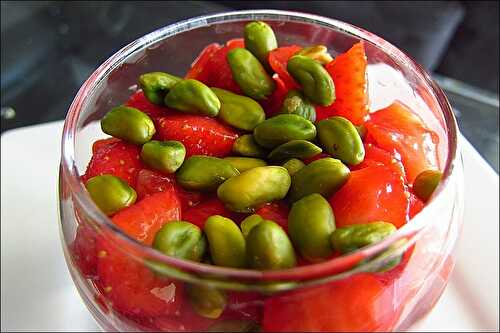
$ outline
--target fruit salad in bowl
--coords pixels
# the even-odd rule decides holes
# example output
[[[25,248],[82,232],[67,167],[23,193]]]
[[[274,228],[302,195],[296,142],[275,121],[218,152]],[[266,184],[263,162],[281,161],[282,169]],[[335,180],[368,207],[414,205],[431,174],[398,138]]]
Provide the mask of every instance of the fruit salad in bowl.
[[[64,130],[59,186],[62,242],[67,264],[79,293],[103,330],[168,331],[383,331],[408,329],[430,311],[443,291],[454,264],[453,250],[462,225],[462,177],[455,119],[444,94],[413,60],[379,37],[345,23],[308,14],[278,11],[243,11],[200,17],[168,26],[135,41],[107,60],[83,85],[70,108]]]

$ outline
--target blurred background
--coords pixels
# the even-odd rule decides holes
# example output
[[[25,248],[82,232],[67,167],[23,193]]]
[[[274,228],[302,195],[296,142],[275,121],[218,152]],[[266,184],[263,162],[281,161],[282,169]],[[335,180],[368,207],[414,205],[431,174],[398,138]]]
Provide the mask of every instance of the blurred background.
[[[498,102],[499,86],[499,3],[495,1],[263,1],[179,1],[172,2],[86,1],[67,2],[48,1],[1,1],[1,131],[34,124],[63,119],[72,100],[83,81],[107,58],[126,44],[145,34],[168,24],[195,16],[240,9],[280,9],[314,13],[348,22],[377,34],[410,54],[432,74],[448,95],[456,113],[462,132],[498,173],[499,161],[499,106]]]

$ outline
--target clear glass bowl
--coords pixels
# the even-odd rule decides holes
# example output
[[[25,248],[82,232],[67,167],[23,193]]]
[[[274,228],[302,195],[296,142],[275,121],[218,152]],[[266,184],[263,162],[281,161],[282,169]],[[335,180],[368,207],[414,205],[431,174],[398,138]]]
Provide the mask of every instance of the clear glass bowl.
[[[379,331],[408,329],[432,309],[445,287],[454,264],[453,251],[461,229],[463,204],[462,165],[458,142],[458,128],[449,104],[441,90],[417,63],[391,44],[368,32],[343,22],[308,14],[269,10],[255,10],[217,14],[183,21],[158,30],[134,41],[112,56],[96,70],[82,86],[69,109],[64,128],[59,182],[61,235],[66,261],[77,289],[92,314],[103,330],[167,331],[244,330],[255,324],[264,330],[329,331]],[[280,45],[295,44],[304,45],[325,44],[333,55],[345,51],[357,41],[364,40],[369,63],[368,74],[371,111],[388,105],[396,98],[418,112],[427,125],[440,135],[439,149],[444,177],[427,206],[408,223],[383,242],[325,262],[286,270],[267,272],[216,267],[165,256],[131,239],[115,227],[108,218],[99,211],[90,199],[80,179],[90,158],[92,142],[103,136],[98,121],[111,107],[124,103],[136,88],[138,74],[160,70],[183,76],[193,60],[207,44],[241,37],[245,23],[252,20],[265,20],[273,27]],[[92,264],[98,256],[113,256],[115,265],[107,268],[108,274],[132,271],[118,286],[140,295],[140,286],[150,279],[159,280],[150,291],[157,299],[149,303],[151,296],[141,303],[140,297],[126,309],[107,297],[108,287],[100,284]],[[217,320],[203,318],[193,312],[185,295],[189,285],[212,287],[225,292],[228,302],[222,316]],[[403,259],[399,265],[386,273],[376,273],[377,267],[401,255]],[[93,254],[82,258],[73,250],[78,246],[85,246]],[[105,245],[106,251],[92,252],[98,242]],[[376,256],[390,247],[390,253],[384,257]],[[77,231],[84,243],[74,243]]]

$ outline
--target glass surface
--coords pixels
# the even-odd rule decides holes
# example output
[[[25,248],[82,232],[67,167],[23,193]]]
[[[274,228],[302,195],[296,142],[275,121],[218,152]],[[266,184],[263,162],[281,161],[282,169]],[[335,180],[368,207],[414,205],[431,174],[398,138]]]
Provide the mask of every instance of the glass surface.
[[[229,330],[245,329],[255,324],[266,330],[367,331],[407,329],[432,309],[445,287],[454,264],[453,250],[461,228],[463,203],[461,158],[458,152],[457,126],[446,97],[423,70],[402,52],[380,38],[363,30],[341,22],[312,15],[278,11],[243,11],[203,17],[181,22],[156,31],[131,43],[110,58],[92,74],[79,91],[69,111],[63,135],[59,188],[60,198],[61,235],[66,259],[75,284],[90,311],[104,330],[161,330],[165,331],[222,329],[220,325],[238,325]],[[444,173],[444,178],[428,205],[407,224],[382,242],[335,259],[317,264],[279,271],[266,272],[215,267],[164,256],[124,235],[92,203],[79,179],[89,161],[92,142],[104,136],[99,130],[99,120],[111,107],[124,102],[135,89],[138,75],[144,72],[160,70],[183,76],[191,62],[207,44],[241,37],[245,23],[254,19],[265,20],[274,28],[280,45],[296,43],[300,45],[325,44],[334,55],[343,52],[360,39],[364,40],[369,63],[368,74],[371,111],[388,105],[396,98],[414,109],[439,136],[440,167]],[[223,315],[217,320],[204,318],[194,312],[186,296],[186,290],[193,285],[209,286],[225,291],[227,302]],[[120,276],[117,288],[128,288],[137,298],[132,301],[109,298],[110,289],[96,275],[96,269],[107,272],[109,278]],[[75,255],[75,248],[83,244],[74,242],[77,232],[80,240],[91,249],[102,249],[92,256],[83,258]],[[403,261],[393,269],[384,273],[373,273],[378,267],[401,255]],[[390,247],[392,252],[385,258],[374,257]],[[150,293],[156,297],[152,303]],[[101,266],[93,266],[97,260]],[[114,262],[104,266],[103,262]]]

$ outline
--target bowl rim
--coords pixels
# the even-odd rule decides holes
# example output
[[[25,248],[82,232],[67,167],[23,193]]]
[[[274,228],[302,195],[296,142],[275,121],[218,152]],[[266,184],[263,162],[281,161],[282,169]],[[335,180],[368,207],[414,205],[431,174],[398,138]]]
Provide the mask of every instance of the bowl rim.
[[[233,11],[201,16],[177,22],[158,29],[133,41],[115,53],[97,68],[82,85],[69,108],[63,130],[61,148],[60,180],[67,184],[72,197],[90,219],[98,224],[105,231],[110,232],[136,251],[142,252],[149,257],[179,269],[200,273],[242,279],[273,280],[316,280],[320,277],[330,276],[338,270],[345,272],[342,268],[349,267],[363,259],[374,256],[399,240],[414,238],[433,223],[428,219],[418,218],[423,213],[432,209],[448,184],[459,156],[458,126],[447,97],[426,71],[409,56],[382,38],[363,29],[341,21],[312,14],[291,11],[265,10],[253,10]],[[75,144],[80,112],[85,106],[87,99],[102,80],[107,79],[108,75],[136,51],[140,51],[161,40],[182,32],[214,24],[249,20],[288,21],[318,25],[345,33],[370,43],[388,55],[400,65],[408,68],[417,75],[432,93],[444,119],[448,142],[448,154],[441,182],[421,212],[412,218],[412,223],[407,223],[390,236],[380,242],[327,261],[277,271],[261,271],[249,269],[239,269],[215,266],[167,256],[131,238],[112,223],[110,219],[98,209],[88,194],[78,172],[75,162]]]

